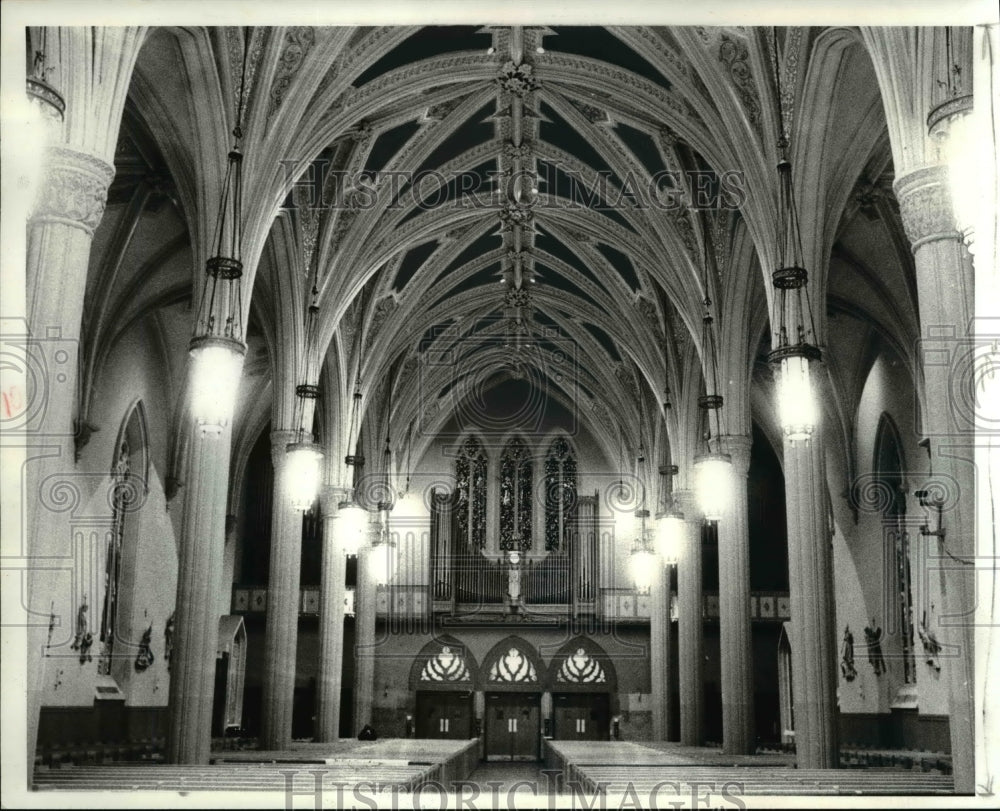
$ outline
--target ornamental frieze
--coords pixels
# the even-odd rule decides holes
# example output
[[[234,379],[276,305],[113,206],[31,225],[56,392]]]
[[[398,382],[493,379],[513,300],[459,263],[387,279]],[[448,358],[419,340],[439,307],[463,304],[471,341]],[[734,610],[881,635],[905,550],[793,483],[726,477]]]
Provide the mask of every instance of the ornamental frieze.
[[[287,91],[316,40],[315,32],[312,27],[304,26],[298,26],[290,28],[286,31],[270,93],[270,103],[267,116],[269,121],[281,105]]]

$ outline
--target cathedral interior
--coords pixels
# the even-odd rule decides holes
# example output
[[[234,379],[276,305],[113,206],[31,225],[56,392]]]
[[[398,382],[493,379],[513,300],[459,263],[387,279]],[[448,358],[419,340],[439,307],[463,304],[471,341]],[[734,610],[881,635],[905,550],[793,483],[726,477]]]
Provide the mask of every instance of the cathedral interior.
[[[492,764],[556,764],[584,784],[623,764],[688,778],[685,769],[752,765],[778,782],[831,773],[858,792],[973,794],[989,758],[975,726],[985,712],[974,615],[991,599],[973,560],[996,541],[988,511],[996,457],[976,445],[977,432],[997,426],[996,140],[997,26],[916,27],[468,25],[25,27],[28,138],[8,147],[28,197],[23,320],[4,318],[4,342],[24,360],[3,393],[5,426],[21,432],[23,515],[27,568],[27,781],[43,791],[128,781],[114,768],[195,769],[245,786],[261,752],[294,764],[379,755],[386,774],[419,752],[460,778]]]

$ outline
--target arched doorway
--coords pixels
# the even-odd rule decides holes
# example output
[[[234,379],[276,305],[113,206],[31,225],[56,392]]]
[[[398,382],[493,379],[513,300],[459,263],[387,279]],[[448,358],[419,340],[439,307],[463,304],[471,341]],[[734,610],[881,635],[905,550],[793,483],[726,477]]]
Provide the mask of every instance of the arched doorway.
[[[425,645],[414,661],[410,676],[410,688],[415,694],[415,707],[412,721],[414,734],[418,738],[451,739],[468,739],[478,735],[474,719],[474,703],[473,694],[477,681],[477,669],[475,661],[462,643],[450,636],[439,638]]]
[[[541,707],[542,689],[540,675],[543,671],[536,652],[525,640],[511,636],[496,644],[484,660],[483,679],[485,694],[484,712],[485,756],[487,760],[537,761],[541,754]]]
[[[585,637],[578,637],[564,644],[550,664],[548,683],[552,692],[552,737],[561,740],[609,740],[612,711],[611,700],[616,693],[616,675],[612,661],[596,643]]]

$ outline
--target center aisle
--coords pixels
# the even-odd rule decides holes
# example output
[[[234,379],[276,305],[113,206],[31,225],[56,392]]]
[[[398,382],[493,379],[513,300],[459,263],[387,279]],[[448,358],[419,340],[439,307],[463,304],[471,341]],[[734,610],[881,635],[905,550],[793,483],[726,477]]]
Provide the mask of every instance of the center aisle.
[[[515,799],[519,806],[527,806],[531,800],[558,793],[557,781],[561,773],[547,772],[544,763],[518,762],[509,763],[501,762],[481,762],[477,768],[463,781],[476,787],[479,791],[478,798],[490,807],[514,807],[508,804],[508,798]],[[471,785],[462,789],[463,796],[471,798],[476,791]]]

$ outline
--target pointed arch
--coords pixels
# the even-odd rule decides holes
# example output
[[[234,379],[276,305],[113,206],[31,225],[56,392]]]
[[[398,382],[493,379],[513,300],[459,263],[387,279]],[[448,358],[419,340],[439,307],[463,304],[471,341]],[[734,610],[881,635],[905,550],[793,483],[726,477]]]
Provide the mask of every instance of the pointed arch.
[[[545,670],[536,650],[532,645],[522,638],[512,635],[495,644],[483,660],[482,671],[483,689],[495,689],[499,687],[509,691],[536,692],[542,689],[541,685]]]
[[[577,636],[563,644],[552,659],[547,672],[546,689],[561,692],[584,691],[589,692],[600,691],[617,692],[617,674],[613,661],[599,644],[586,636]]]
[[[880,492],[884,494],[882,516],[882,539],[885,564],[885,593],[892,596],[886,602],[885,631],[889,634],[898,633],[901,643],[904,683],[909,684],[917,681],[914,647],[913,587],[910,560],[909,537],[906,525],[906,497],[905,460],[899,430],[889,413],[884,411],[880,416],[875,436],[873,468]]]
[[[127,681],[131,659],[139,649],[133,640],[132,617],[137,566],[137,547],[139,539],[140,515],[148,490],[148,429],[142,400],[135,400],[127,410],[118,432],[114,455],[110,469],[112,496],[111,502],[112,512],[104,563],[104,594],[101,605],[100,632],[101,651],[98,663],[98,673],[112,676],[121,687]]]
[[[479,689],[481,681],[480,670],[473,655],[466,645],[452,635],[442,635],[425,644],[412,663],[409,678],[409,687],[410,691],[423,690],[434,690]]]

